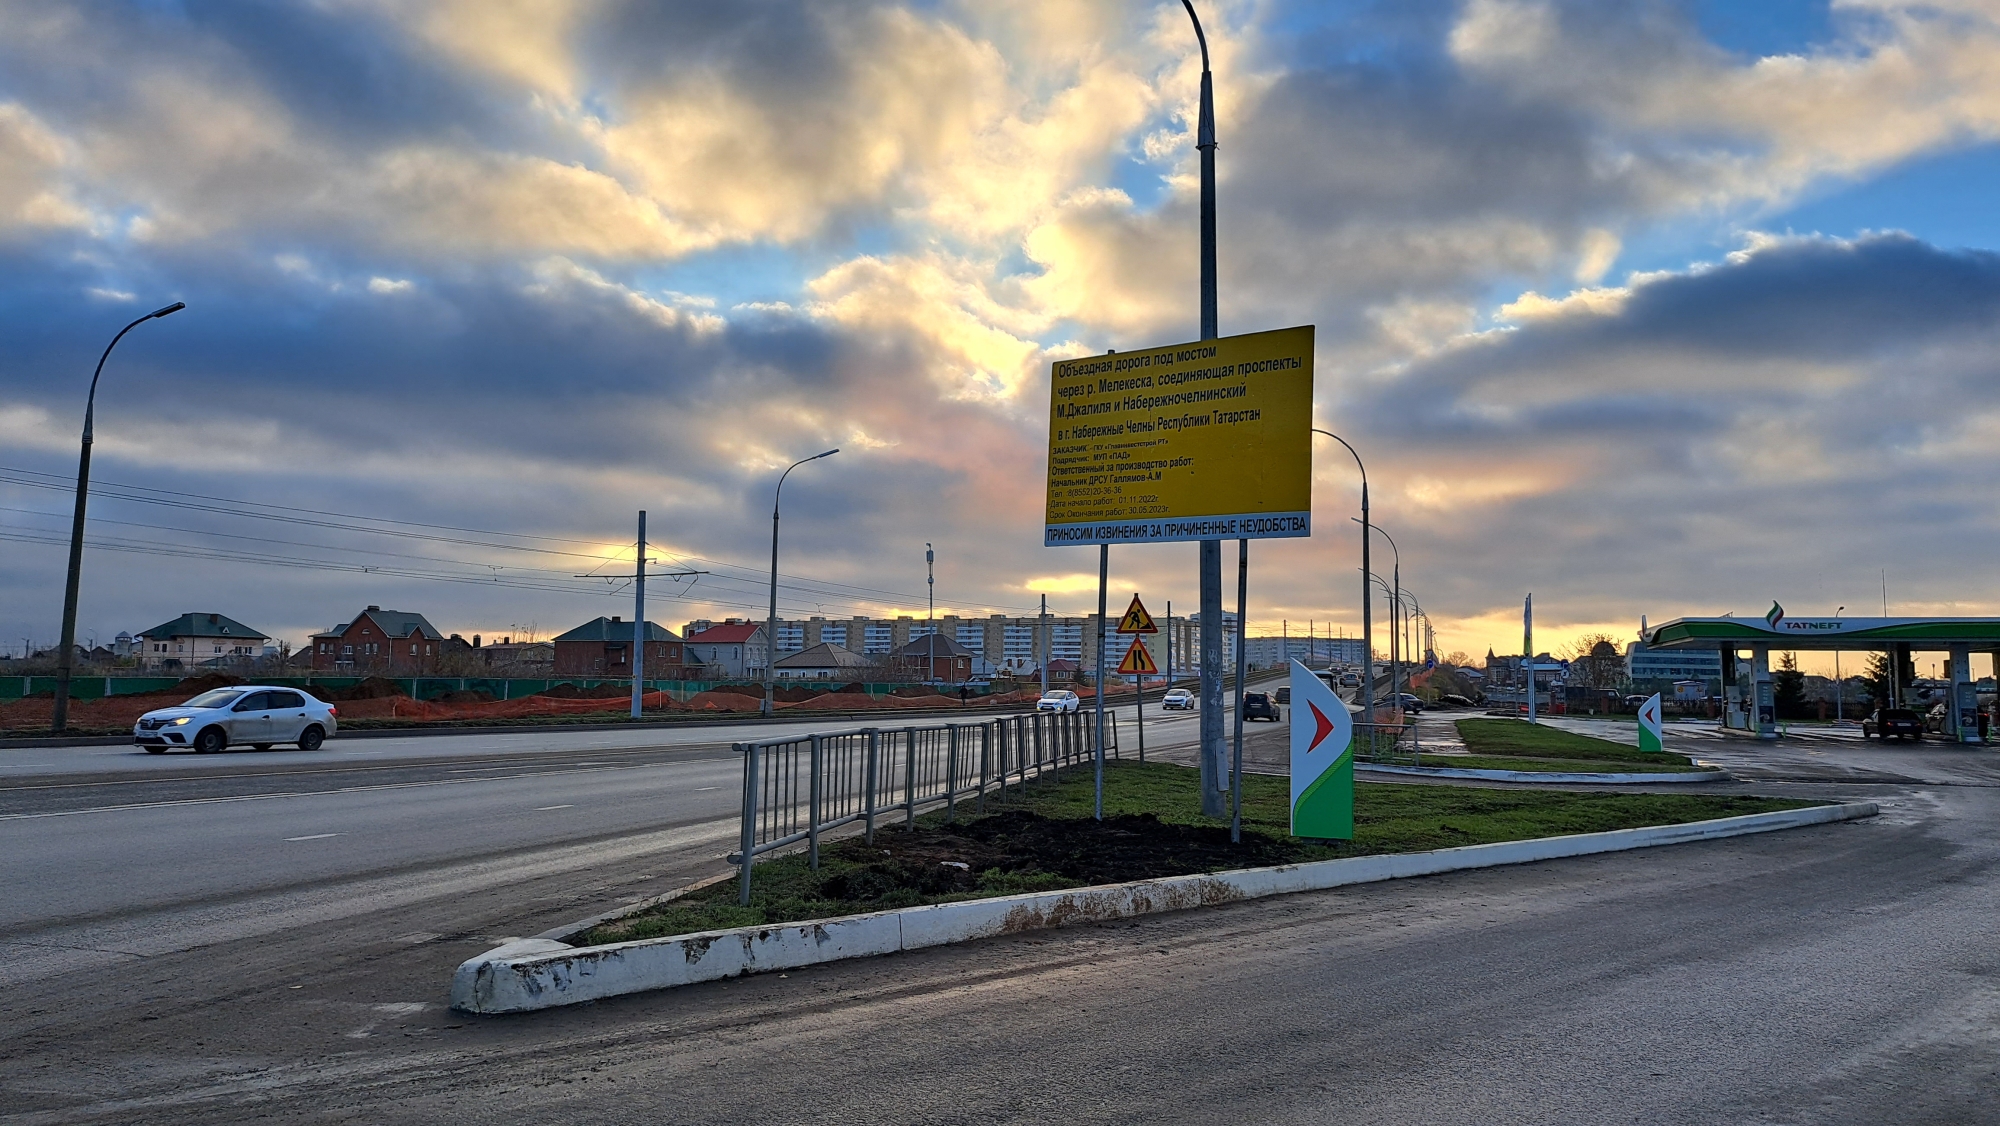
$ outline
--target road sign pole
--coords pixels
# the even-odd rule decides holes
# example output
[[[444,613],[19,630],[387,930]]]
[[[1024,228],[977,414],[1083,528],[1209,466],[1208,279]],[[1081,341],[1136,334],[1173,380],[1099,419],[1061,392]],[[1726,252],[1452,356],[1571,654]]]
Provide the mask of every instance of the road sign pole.
[[[1230,776],[1231,806],[1231,843],[1241,843],[1241,789],[1245,683],[1247,671],[1247,648],[1244,642],[1247,635],[1247,565],[1248,539],[1239,539],[1238,598],[1238,640],[1236,664],[1236,704],[1234,726],[1234,745]]]
[[[1100,544],[1100,570],[1098,594],[1097,635],[1096,731],[1094,816],[1096,820],[1103,820],[1103,792],[1106,672],[1105,658],[1108,627],[1106,599],[1108,574],[1108,544]]]

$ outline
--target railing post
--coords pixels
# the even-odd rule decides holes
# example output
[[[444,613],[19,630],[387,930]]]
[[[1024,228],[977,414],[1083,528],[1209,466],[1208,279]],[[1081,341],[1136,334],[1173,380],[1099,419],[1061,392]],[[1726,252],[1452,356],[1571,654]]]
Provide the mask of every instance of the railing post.
[[[906,792],[906,829],[914,829],[914,809],[916,802],[916,728],[906,727],[903,731],[906,748],[905,788]]]
[[[955,797],[958,789],[957,784],[959,729],[956,723],[947,725],[947,749],[945,791],[947,806],[947,823],[955,822]]]
[[[992,745],[992,730],[994,725],[983,722],[978,725],[980,736],[980,753],[979,782],[976,801],[976,811],[983,814],[985,797],[989,779]]]
[[[748,907],[751,896],[752,866],[755,845],[755,821],[757,810],[758,749],[756,743],[738,743],[735,748],[744,755],[744,779],[740,841],[740,882],[739,905]]]
[[[866,792],[864,804],[865,816],[865,829],[864,840],[870,845],[874,840],[876,799],[878,786],[879,746],[880,731],[872,728],[867,730],[865,777],[866,781]]]
[[[823,770],[823,744],[821,735],[813,733],[810,737],[810,762],[811,776],[809,789],[808,825],[809,867],[816,871],[819,865],[819,827],[821,819],[822,778]]]

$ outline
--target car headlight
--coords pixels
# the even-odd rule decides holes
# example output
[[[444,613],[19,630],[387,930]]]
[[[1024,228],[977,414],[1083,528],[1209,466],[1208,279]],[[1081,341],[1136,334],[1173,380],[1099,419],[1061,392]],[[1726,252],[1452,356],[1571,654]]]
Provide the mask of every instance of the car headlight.
[[[180,717],[171,721],[167,726],[180,726],[189,724],[191,717]]]

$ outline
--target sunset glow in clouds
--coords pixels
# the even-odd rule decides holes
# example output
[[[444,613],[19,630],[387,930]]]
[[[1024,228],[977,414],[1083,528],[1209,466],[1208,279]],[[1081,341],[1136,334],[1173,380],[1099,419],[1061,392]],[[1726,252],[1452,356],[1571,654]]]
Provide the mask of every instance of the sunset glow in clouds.
[[[79,635],[135,630],[188,610],[219,611],[295,642],[370,602],[423,612],[447,632],[556,631],[631,607],[612,583],[569,577],[599,566],[644,507],[665,556],[742,566],[655,593],[655,621],[758,612],[772,483],[793,459],[841,446],[786,484],[785,539],[787,614],[922,612],[924,543],[938,545],[941,613],[1094,606],[1094,554],[1039,546],[1048,368],[1053,359],[1197,336],[1192,116],[1200,59],[1178,3],[617,3],[610,0],[0,5],[0,465],[69,475],[90,367],[120,324],[172,299],[189,308],[121,343],[100,394],[95,475],[109,482],[549,539],[404,540],[94,498],[92,536],[198,547],[180,555],[88,554]],[[1545,638],[1691,613],[1878,604],[1884,571],[1894,612],[2000,613],[1976,578],[2000,543],[1995,515],[2000,231],[1982,213],[2000,175],[2000,8],[1974,3],[1735,4],[1468,2],[1202,4],[1218,79],[1222,331],[1318,325],[1316,424],[1342,433],[1368,457],[1375,516],[1403,547],[1403,575],[1452,649],[1517,648],[1519,598],[1534,589]],[[1342,450],[1320,450],[1312,540],[1252,545],[1252,623],[1357,627],[1354,469]],[[1,486],[0,637],[54,638],[69,497],[14,483]],[[1114,550],[1113,589],[1193,606],[1194,546]],[[392,574],[274,566],[251,554],[360,565],[393,552]]]

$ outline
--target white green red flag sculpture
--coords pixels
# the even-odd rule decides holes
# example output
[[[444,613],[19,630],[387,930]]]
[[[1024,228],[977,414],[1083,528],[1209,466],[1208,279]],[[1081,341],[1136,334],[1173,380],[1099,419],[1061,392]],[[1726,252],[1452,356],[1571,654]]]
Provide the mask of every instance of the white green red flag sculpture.
[[[1663,731],[1661,709],[1662,703],[1660,693],[1655,693],[1642,703],[1638,711],[1638,744],[1641,751],[1659,752],[1664,750]]]
[[[1290,721],[1291,833],[1300,838],[1353,839],[1354,758],[1353,723],[1345,703],[1302,663],[1291,661],[1290,685],[1291,713]]]

